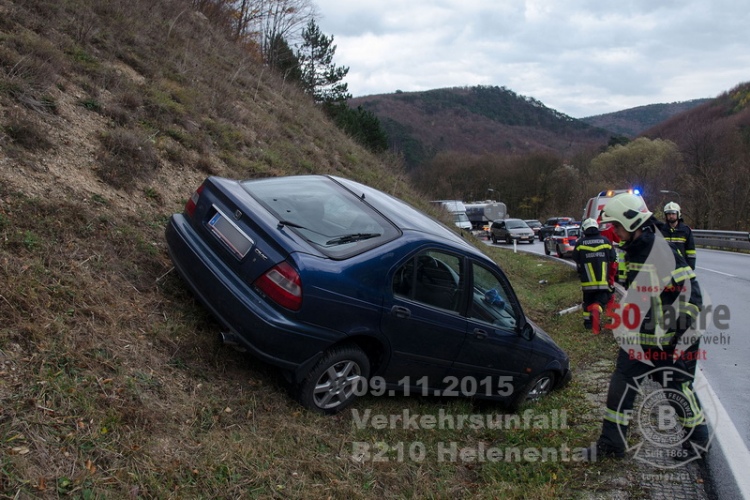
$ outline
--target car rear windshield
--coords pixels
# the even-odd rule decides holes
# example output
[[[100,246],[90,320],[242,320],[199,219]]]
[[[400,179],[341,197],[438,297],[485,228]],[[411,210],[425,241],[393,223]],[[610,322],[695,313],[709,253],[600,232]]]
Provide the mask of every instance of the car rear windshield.
[[[519,220],[517,221],[509,220],[505,222],[508,229],[515,229],[528,228],[528,225],[524,222]]]
[[[344,259],[381,245],[398,237],[401,233],[390,221],[363,201],[329,178],[322,176],[301,176],[290,178],[276,178],[246,181],[242,183],[243,188],[267,209],[278,218],[280,223],[287,227],[318,248],[326,255],[335,259]]]

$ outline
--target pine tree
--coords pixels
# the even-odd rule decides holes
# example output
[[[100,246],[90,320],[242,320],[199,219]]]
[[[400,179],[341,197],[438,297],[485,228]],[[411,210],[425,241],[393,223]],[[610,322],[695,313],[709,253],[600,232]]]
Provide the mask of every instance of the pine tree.
[[[306,92],[311,95],[316,103],[332,104],[347,101],[351,96],[348,92],[348,84],[342,81],[348,73],[349,67],[337,66],[333,63],[336,47],[333,43],[333,35],[329,37],[322,33],[315,21],[311,20],[302,32],[302,44],[297,54],[300,65],[302,80],[302,85]]]
[[[267,63],[273,68],[280,72],[285,81],[289,81],[297,83],[302,81],[302,73],[300,69],[300,63],[296,56],[282,35],[276,35],[272,41],[267,59]]]

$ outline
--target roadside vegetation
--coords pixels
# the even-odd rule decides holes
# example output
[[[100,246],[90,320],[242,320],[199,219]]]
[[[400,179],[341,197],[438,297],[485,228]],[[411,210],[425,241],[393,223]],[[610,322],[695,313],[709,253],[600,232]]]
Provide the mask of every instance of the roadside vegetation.
[[[502,420],[506,411],[495,403],[458,399],[366,396],[342,414],[330,418],[306,411],[290,398],[280,373],[218,342],[219,326],[194,299],[170,267],[161,238],[166,215],[157,209],[116,215],[98,198],[76,201],[42,200],[3,190],[0,259],[3,279],[0,340],[0,434],[3,438],[0,490],[5,497],[117,498],[127,496],[154,498],[218,497],[299,498],[452,497],[557,498],[575,497],[577,491],[605,488],[615,464],[604,462],[593,467],[571,460],[484,462],[437,453],[445,445],[461,450],[515,447],[520,450],[588,446],[598,434],[602,381],[586,376],[593,361],[616,352],[611,338],[581,332],[579,314],[557,316],[557,311],[575,304],[579,290],[572,270],[554,261],[495,249],[488,250],[509,274],[526,309],[572,355],[575,377],[570,386],[535,405],[527,404],[516,415],[533,415],[541,429],[510,424],[509,428],[415,428],[401,419],[406,411],[410,416],[473,415]],[[383,429],[364,419],[366,413],[397,419]],[[564,425],[540,421],[562,415]]]
[[[165,225],[207,174],[238,178],[329,172],[373,185],[430,212],[430,206],[407,181],[397,159],[385,152],[375,156],[336,127],[305,93],[289,84],[191,8],[194,2],[138,0],[129,2],[82,0],[50,1],[0,0],[0,498],[394,498],[398,497],[575,498],[582,492],[624,490],[639,497],[638,483],[625,481],[636,465],[606,462],[589,465],[568,461],[475,462],[437,459],[438,443],[454,442],[459,449],[483,446],[534,448],[589,445],[597,436],[608,365],[617,350],[611,336],[582,334],[579,315],[556,315],[579,300],[578,282],[570,269],[551,260],[485,249],[506,269],[528,313],[571,354],[575,374],[571,386],[528,408],[537,416],[566,411],[566,429],[382,429],[358,423],[351,410],[330,418],[304,411],[289,396],[279,372],[219,343],[217,324],[193,298],[170,266],[163,235]],[[479,401],[366,396],[353,407],[361,413],[440,415],[503,415],[501,406]],[[354,443],[371,444],[387,461],[363,460]],[[409,445],[423,442],[425,457],[413,461]]]

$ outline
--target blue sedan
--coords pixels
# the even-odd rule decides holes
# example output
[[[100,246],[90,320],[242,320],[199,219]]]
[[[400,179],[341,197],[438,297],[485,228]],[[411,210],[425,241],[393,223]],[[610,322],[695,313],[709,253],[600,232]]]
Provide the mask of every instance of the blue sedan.
[[[239,181],[209,176],[189,199],[182,213],[171,216],[166,231],[169,254],[180,276],[223,326],[222,339],[287,372],[295,398],[305,407],[323,413],[337,413],[363,394],[479,397],[500,400],[512,408],[550,392],[570,380],[569,358],[551,338],[526,317],[505,273],[492,260],[447,227],[400,200],[368,186],[339,177],[310,175]]]

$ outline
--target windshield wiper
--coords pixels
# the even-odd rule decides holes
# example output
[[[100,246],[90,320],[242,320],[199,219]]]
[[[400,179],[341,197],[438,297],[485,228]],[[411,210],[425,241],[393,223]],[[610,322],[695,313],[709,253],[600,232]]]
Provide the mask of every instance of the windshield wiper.
[[[347,243],[364,240],[372,238],[381,236],[381,233],[353,233],[351,234],[341,235],[326,241],[326,245],[342,244]]]
[[[280,229],[284,227],[282,226],[287,226],[302,229],[308,229],[303,226],[297,223],[291,221],[285,220],[279,220],[278,225],[279,230]]]

